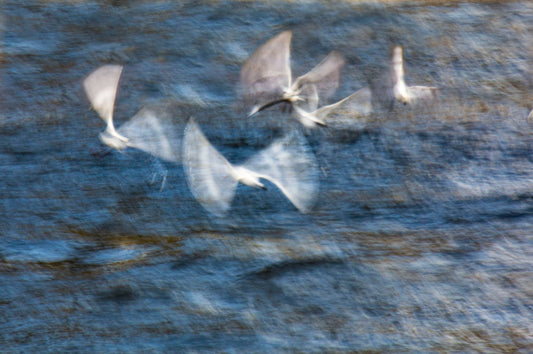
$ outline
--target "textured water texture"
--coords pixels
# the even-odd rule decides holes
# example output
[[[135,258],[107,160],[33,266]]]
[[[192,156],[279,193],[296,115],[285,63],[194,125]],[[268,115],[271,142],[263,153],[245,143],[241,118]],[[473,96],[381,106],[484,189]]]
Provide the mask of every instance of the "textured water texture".
[[[112,1],[5,1],[2,5],[2,35],[0,77],[0,342],[5,352],[45,351],[138,352],[144,351],[313,352],[365,350],[380,351],[531,351],[533,334],[533,207],[532,126],[525,120],[533,105],[532,40],[533,5],[527,1],[491,3],[386,2],[215,2],[133,1],[123,5]],[[427,107],[396,107],[390,112],[376,112],[363,122],[346,111],[330,118],[327,129],[303,130],[320,166],[319,200],[309,214],[302,214],[271,184],[265,192],[239,186],[227,216],[214,219],[193,199],[181,165],[159,161],[139,151],[112,152],[101,145],[97,135],[106,128],[83,95],[82,79],[102,64],[124,64],[115,110],[117,127],[143,108],[151,109],[180,135],[189,117],[194,116],[211,142],[233,163],[242,163],[290,129],[302,129],[293,118],[272,108],[249,120],[238,98],[239,67],[260,44],[285,29],[293,30],[291,64],[296,77],[308,71],[333,49],[347,57],[340,88],[330,102],[334,102],[365,86],[385,69],[392,44],[405,46],[406,83],[440,87],[438,103]]]

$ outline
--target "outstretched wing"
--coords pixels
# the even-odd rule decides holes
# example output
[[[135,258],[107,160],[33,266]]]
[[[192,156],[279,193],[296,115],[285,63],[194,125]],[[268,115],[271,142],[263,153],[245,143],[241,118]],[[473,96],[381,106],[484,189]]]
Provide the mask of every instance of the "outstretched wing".
[[[284,31],[266,42],[255,51],[246,61],[241,68],[240,77],[240,82],[243,98],[246,104],[259,107],[281,98],[284,90],[290,86],[291,79],[290,58],[290,44],[292,36],[292,31]]]
[[[390,67],[394,76],[397,81],[405,80],[404,79],[406,68],[404,57],[404,50],[402,46],[393,46],[391,53],[391,65]]]
[[[333,104],[321,107],[313,114],[319,119],[325,121],[327,117],[337,111],[342,112],[350,116],[368,116],[372,111],[372,95],[369,87],[365,87],[358,90],[349,96]]]
[[[295,111],[302,123],[307,126],[312,127],[317,124],[326,125],[326,120],[331,114],[340,113],[343,115],[351,118],[356,117],[367,117],[372,111],[372,95],[369,87],[365,87],[355,92],[349,96],[335,103],[317,108],[317,104],[318,100],[316,92],[313,85],[307,85],[305,87],[314,89],[309,91],[307,98],[300,103],[295,104]]]
[[[300,211],[305,212],[309,211],[313,204],[318,192],[318,169],[316,160],[301,133],[295,131],[281,139],[276,141],[270,146],[253,157],[243,166],[275,184],[285,195]]]
[[[333,51],[316,66],[306,74],[297,78],[293,85],[293,91],[301,90],[305,90],[305,86],[310,85],[315,86],[320,99],[326,99],[332,96],[336,91],[340,84],[341,78],[341,71],[345,63],[344,56],[339,52]]]
[[[121,126],[118,131],[129,139],[128,146],[136,148],[148,153],[161,159],[171,162],[177,162],[181,161],[181,140],[178,135],[176,130],[173,126],[158,118],[153,110],[143,109],[132,118]]]
[[[232,167],[228,161],[213,147],[204,135],[195,121],[192,117],[185,129],[183,144],[183,163],[188,184],[193,195],[204,208],[215,215],[221,216],[230,208],[231,202],[234,196],[236,186],[238,182],[232,177]]]
[[[436,99],[438,91],[437,87],[417,86],[408,86],[407,89],[409,100],[410,98],[410,103],[414,104],[418,101],[430,101]]]
[[[104,65],[91,73],[84,79],[83,84],[86,94],[94,109],[106,123],[109,127],[113,127],[113,110],[119,81],[123,67],[119,65]]]

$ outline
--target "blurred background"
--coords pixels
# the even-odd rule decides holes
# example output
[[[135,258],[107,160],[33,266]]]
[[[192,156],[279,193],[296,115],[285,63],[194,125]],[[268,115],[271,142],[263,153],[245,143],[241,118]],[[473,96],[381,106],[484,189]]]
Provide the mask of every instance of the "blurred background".
[[[1,4],[0,89],[0,341],[3,352],[168,352],[241,352],[430,351],[527,352],[533,349],[533,197],[532,125],[526,119],[533,106],[533,3],[529,1],[144,1],[25,1],[6,0]],[[117,127],[148,106],[180,137],[188,117],[194,116],[211,142],[232,162],[241,163],[290,129],[301,129],[317,159],[321,173],[319,198],[311,212],[303,215],[270,183],[266,192],[240,185],[228,215],[219,219],[207,213],[189,192],[182,165],[160,161],[138,150],[108,151],[97,137],[106,126],[89,105],[81,86],[84,76],[103,64],[124,64],[115,109]],[[293,31],[291,61],[294,76],[303,75],[334,49],[346,55],[341,85],[331,103],[363,87],[387,68],[391,45],[405,46],[406,84],[436,86],[440,88],[438,103],[423,107],[397,106],[390,112],[376,112],[363,121],[347,112],[330,118],[327,129],[302,129],[294,119],[273,109],[248,119],[238,97],[239,69],[248,56],[265,41],[287,28]]]

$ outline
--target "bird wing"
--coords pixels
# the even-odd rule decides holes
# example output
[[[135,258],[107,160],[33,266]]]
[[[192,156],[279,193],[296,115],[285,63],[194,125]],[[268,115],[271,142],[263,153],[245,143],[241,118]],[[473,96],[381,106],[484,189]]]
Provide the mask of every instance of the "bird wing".
[[[310,71],[306,74],[297,78],[293,85],[293,91],[304,90],[306,85],[314,85],[320,99],[326,99],[332,96],[336,91],[340,84],[341,76],[341,71],[345,63],[344,56],[339,52],[333,51]]]
[[[317,108],[317,100],[316,88],[314,93],[309,94],[309,98],[295,104],[295,111],[303,124],[307,126],[312,127],[317,124],[322,125],[326,125],[327,118],[333,113],[340,111],[351,117],[364,117],[369,115],[372,111],[372,95],[369,87],[365,87],[360,89],[349,96],[335,103]],[[314,88],[314,85],[305,85],[309,88]]]
[[[392,48],[391,59],[391,69],[396,80],[403,80],[405,75],[406,70],[406,66],[404,58],[404,48],[401,46],[395,46]]]
[[[316,160],[301,133],[294,131],[282,139],[275,141],[272,145],[260,152],[245,163],[244,167],[256,173],[262,178],[267,179],[278,187],[293,204],[297,208],[303,212],[307,212],[312,206],[318,191],[318,169]]]
[[[259,107],[281,98],[284,90],[290,86],[291,79],[290,58],[290,44],[292,36],[292,31],[285,31],[272,38],[255,50],[255,52],[246,60],[241,69],[240,76],[240,82],[242,93],[245,103]]]
[[[368,116],[372,111],[372,94],[369,87],[364,87],[345,98],[335,103],[325,106],[319,108],[314,114],[319,119],[325,121],[328,116],[336,111],[340,111],[341,110],[352,116]]]
[[[433,100],[437,98],[438,87],[416,86],[408,86],[407,90],[410,100],[411,103],[414,103],[419,100]]]
[[[185,129],[183,144],[183,163],[188,184],[193,195],[204,208],[213,214],[220,216],[224,214],[230,207],[235,191],[238,182],[233,178],[232,173],[233,167],[209,142],[194,119],[191,118]]]
[[[119,81],[123,67],[119,65],[104,65],[90,73],[83,81],[83,86],[87,96],[91,104],[94,109],[106,123],[111,131],[111,135],[114,130],[113,123],[113,110]]]
[[[118,130],[119,133],[129,138],[128,146],[136,148],[166,161],[173,162],[177,162],[181,161],[181,141],[174,127],[158,117],[155,112],[149,109],[142,109],[132,118],[121,126]]]

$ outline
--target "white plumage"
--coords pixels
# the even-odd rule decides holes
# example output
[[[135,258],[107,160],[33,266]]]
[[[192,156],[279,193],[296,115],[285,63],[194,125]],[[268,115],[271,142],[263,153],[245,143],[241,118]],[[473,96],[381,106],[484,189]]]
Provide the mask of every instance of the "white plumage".
[[[310,151],[300,133],[294,132],[279,140],[260,152],[242,165],[235,166],[228,162],[209,142],[193,118],[186,127],[183,144],[183,162],[189,186],[194,196],[206,210],[216,215],[223,215],[230,207],[238,182],[256,188],[265,189],[261,179],[268,180],[277,186],[293,204],[297,208],[303,212],[307,212],[314,202],[318,189],[318,172],[316,160]]]

